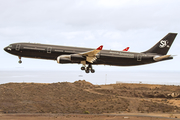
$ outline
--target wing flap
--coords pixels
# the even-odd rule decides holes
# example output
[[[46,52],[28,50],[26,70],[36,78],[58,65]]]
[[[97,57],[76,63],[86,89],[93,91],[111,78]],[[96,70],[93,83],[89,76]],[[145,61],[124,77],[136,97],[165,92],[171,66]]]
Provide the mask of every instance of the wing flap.
[[[87,57],[86,60],[87,61],[91,63],[92,63],[98,58],[94,57]]]

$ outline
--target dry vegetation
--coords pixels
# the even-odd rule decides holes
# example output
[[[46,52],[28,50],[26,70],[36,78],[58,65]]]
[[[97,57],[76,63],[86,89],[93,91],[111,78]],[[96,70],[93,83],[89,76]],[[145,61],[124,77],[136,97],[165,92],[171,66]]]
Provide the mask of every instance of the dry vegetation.
[[[5,113],[81,113],[88,114],[115,113],[119,113],[123,112],[128,113],[128,112],[141,113],[157,112],[162,113],[180,113],[179,103],[180,91],[180,86],[153,85],[137,84],[120,84],[104,85],[98,86],[100,85],[94,85],[88,82],[84,81],[77,81],[73,83],[64,82],[60,83],[45,84],[27,83],[16,83],[0,84],[0,112]]]

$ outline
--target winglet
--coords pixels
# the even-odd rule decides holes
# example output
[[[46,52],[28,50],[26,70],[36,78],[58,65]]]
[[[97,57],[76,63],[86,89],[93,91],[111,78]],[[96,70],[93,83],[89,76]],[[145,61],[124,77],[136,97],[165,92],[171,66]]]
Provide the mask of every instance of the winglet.
[[[124,51],[128,51],[129,49],[129,47],[128,47],[123,50]]]
[[[103,46],[102,44],[101,46],[100,46],[95,50],[102,50]]]

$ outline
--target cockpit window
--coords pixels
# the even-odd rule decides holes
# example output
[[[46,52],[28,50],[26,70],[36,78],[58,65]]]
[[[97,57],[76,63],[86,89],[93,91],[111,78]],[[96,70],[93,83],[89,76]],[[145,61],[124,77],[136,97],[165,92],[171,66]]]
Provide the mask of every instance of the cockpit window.
[[[10,47],[12,47],[12,45],[7,46]]]

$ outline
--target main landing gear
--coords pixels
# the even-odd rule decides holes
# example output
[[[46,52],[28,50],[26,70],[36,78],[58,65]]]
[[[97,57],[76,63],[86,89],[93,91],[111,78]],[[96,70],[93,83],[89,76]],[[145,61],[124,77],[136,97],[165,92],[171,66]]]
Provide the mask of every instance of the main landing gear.
[[[84,64],[81,68],[81,70],[85,70],[86,73],[90,73],[88,72],[94,73],[95,71],[92,67],[92,65],[90,63],[87,68]]]
[[[21,64],[22,62],[21,57],[19,55],[19,59],[18,63]]]

